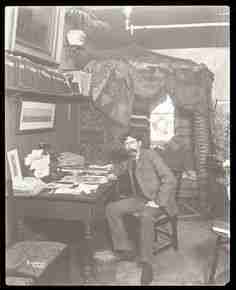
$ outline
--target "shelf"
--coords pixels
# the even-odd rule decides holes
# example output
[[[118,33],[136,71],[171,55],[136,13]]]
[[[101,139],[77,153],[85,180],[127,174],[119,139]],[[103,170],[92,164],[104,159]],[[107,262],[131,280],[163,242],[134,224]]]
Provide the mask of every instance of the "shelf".
[[[27,97],[35,100],[36,99],[60,102],[69,102],[67,101],[74,102],[88,102],[92,100],[92,96],[86,96],[79,94],[61,94],[55,93],[55,94],[44,92],[36,91],[29,89],[23,89],[12,87],[8,87],[5,91],[5,95],[7,95],[10,97],[23,97],[27,98]]]

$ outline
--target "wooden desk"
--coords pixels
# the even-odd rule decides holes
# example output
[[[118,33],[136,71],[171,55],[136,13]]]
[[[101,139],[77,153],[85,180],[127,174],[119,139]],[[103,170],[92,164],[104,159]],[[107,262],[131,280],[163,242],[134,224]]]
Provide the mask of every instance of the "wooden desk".
[[[104,205],[112,188],[113,182],[111,182],[106,184],[99,186],[98,190],[93,194],[88,195],[50,194],[47,192],[43,192],[35,196],[14,196],[14,201],[17,227],[18,240],[24,240],[24,218],[28,217],[32,218],[47,219],[57,219],[69,221],[82,221],[85,226],[85,231],[84,235],[86,248],[86,253],[84,269],[83,271],[85,284],[93,280],[93,262],[92,258],[93,254],[93,239],[92,226],[95,220],[105,216]]]

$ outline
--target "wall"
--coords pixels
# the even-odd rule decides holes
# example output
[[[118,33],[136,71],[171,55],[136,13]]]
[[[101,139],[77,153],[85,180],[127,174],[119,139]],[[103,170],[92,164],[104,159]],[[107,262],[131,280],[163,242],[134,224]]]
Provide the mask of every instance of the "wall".
[[[16,99],[6,96],[5,101],[5,129],[6,147],[6,151],[13,150],[11,149],[17,148],[22,168],[23,166],[23,158],[34,149],[38,146],[39,142],[44,142],[49,143],[54,146],[56,150],[60,152],[67,151],[76,151],[76,133],[79,127],[79,120],[76,114],[76,108],[77,104],[72,106],[71,116],[71,120],[68,120],[68,104],[56,104],[56,117],[55,130],[53,131],[39,133],[29,134],[16,134],[17,106]],[[7,168],[7,175],[8,173],[8,165]]]

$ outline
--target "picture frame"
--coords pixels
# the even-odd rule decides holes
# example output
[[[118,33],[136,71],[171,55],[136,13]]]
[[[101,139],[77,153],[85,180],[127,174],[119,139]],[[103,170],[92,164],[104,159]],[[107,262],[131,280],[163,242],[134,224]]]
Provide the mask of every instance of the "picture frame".
[[[33,60],[39,60],[44,63],[47,64],[59,65],[60,63],[63,44],[63,32],[65,13],[64,7],[54,6],[10,6],[5,8],[5,49],[14,53],[20,54],[27,57],[33,58]]]
[[[45,131],[50,131],[55,129],[55,122],[56,104],[54,103],[35,101],[22,100],[19,104],[17,113],[18,117],[17,124],[17,134],[35,133]]]
[[[17,180],[22,180],[23,178],[20,163],[18,154],[18,150],[16,149],[15,149],[8,151],[7,154],[8,161],[10,170],[11,178],[13,182]]]

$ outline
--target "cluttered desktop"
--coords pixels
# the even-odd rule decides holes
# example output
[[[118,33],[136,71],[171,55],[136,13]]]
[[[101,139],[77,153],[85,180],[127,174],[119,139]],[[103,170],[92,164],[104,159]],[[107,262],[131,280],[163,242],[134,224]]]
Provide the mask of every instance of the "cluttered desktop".
[[[31,153],[24,158],[24,163],[26,167],[28,167],[31,176],[22,177],[22,174],[13,178],[13,192],[14,196],[30,196],[45,195],[45,194],[54,196],[57,195],[71,195],[89,198],[96,192],[98,188],[117,178],[112,172],[113,166],[114,165],[110,164],[99,165],[95,164],[86,164],[83,156],[70,152],[65,152],[57,154],[50,152],[45,152],[44,149],[33,149]],[[18,156],[18,152],[16,155],[16,163],[19,163]],[[13,152],[8,152],[8,159],[11,160],[9,155]],[[10,161],[10,169],[12,167]]]

